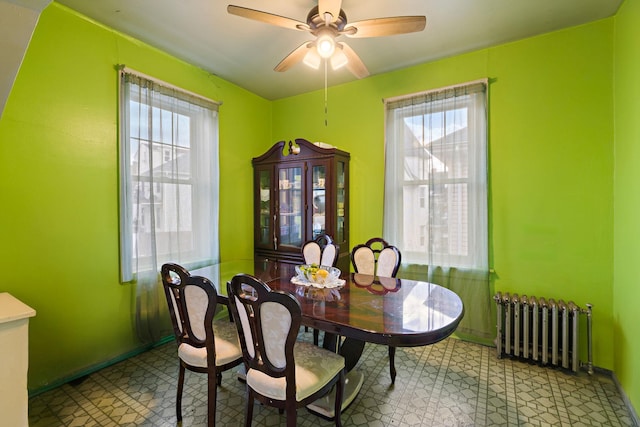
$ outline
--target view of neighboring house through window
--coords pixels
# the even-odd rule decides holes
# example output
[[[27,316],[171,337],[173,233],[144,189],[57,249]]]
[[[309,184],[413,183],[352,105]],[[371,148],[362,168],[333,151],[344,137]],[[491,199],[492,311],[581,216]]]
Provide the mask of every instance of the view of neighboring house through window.
[[[487,268],[488,262],[487,226],[486,133],[486,82],[474,83],[386,100],[385,190],[384,237],[401,249],[403,262],[436,266],[471,268]]]
[[[218,211],[218,170],[217,127],[218,104],[139,75],[123,72],[121,86],[121,139],[120,143],[121,171],[121,260],[123,281],[135,280],[139,282],[146,276],[155,284],[160,266],[166,262],[175,262],[187,267],[213,263],[218,259],[217,235]]]

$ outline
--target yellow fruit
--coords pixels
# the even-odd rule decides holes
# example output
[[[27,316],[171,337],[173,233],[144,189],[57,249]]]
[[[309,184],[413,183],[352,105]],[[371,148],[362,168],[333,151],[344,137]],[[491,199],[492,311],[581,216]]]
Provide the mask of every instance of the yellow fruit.
[[[322,278],[326,278],[328,275],[329,274],[327,270],[323,269],[319,269],[316,274]]]

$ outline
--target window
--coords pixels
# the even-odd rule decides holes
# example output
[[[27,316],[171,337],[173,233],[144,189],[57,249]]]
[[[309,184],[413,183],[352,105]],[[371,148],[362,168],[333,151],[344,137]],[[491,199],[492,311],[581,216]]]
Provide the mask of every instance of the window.
[[[486,82],[475,82],[469,84],[386,100],[385,188],[384,237],[402,250],[403,261],[409,263],[466,268],[488,268],[486,164]]]
[[[124,283],[135,279],[139,284],[146,275],[150,283],[155,284],[160,266],[169,261],[192,267],[216,262],[218,258],[218,167],[217,126],[218,104],[160,82],[132,73],[121,71],[120,141],[121,229],[121,279]]]

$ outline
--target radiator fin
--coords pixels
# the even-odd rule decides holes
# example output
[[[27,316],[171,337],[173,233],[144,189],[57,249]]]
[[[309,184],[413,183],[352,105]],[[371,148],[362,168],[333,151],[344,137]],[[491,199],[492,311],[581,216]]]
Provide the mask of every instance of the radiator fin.
[[[587,303],[587,310],[583,310],[572,301],[565,303],[563,299],[558,300],[498,292],[494,297],[497,308],[497,330],[496,347],[498,357],[508,356],[537,362],[543,365],[551,365],[577,372],[580,366],[579,357],[579,326],[581,313],[587,314],[588,332],[589,360],[587,366],[589,373],[592,373],[591,348],[591,305]]]

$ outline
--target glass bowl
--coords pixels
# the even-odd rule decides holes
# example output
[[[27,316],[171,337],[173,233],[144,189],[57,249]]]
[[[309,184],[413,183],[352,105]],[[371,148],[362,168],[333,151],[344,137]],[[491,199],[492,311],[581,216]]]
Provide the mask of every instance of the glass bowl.
[[[306,264],[302,265],[297,265],[295,268],[296,273],[299,280],[322,285],[330,283],[333,283],[339,279],[341,273],[340,269],[329,266],[320,266],[316,264]]]

